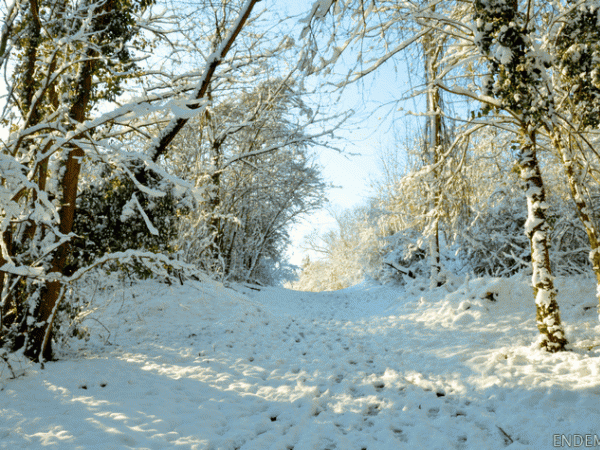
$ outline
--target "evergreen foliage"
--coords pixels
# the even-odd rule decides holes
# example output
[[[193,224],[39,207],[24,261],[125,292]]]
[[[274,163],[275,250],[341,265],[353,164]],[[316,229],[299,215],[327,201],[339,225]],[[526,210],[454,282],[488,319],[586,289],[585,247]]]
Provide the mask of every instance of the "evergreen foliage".
[[[78,237],[74,244],[70,262],[65,271],[69,274],[92,263],[97,259],[109,253],[118,252],[134,249],[170,255],[174,252],[174,241],[177,236],[180,218],[190,212],[191,198],[174,195],[175,186],[151,171],[145,172],[145,187],[165,194],[161,196],[154,196],[139,190],[132,179],[126,175],[116,174],[107,167],[98,179],[84,187],[78,198],[74,230]],[[136,271],[139,275],[150,276],[151,272],[146,267],[137,265]]]

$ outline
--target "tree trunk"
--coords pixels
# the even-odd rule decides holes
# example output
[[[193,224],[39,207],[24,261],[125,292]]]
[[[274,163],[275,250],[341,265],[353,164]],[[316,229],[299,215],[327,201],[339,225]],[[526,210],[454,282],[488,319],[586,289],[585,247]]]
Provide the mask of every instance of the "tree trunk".
[[[52,323],[58,306],[62,283],[57,280],[49,280],[43,287],[34,312],[35,323],[29,330],[25,353],[32,360],[52,359],[52,351],[49,337],[52,331]],[[74,148],[68,151],[63,178],[59,181],[62,188],[62,197],[60,213],[59,230],[64,236],[72,232],[75,214],[77,192],[81,167],[81,160],[85,155],[81,148]],[[70,117],[74,122],[79,123],[84,122],[91,95],[92,82],[95,66],[93,59],[96,51],[89,49],[87,53],[89,59],[82,64],[78,78],[77,95],[70,111]],[[49,275],[62,275],[70,249],[70,244],[65,242],[56,249],[51,266]]]
[[[36,323],[29,331],[25,355],[34,360],[42,358],[48,360],[52,358],[52,351],[49,337],[52,331],[52,324],[58,305],[62,285],[60,281],[48,281],[42,290],[35,314]],[[69,151],[64,177],[62,181],[63,191],[63,200],[60,212],[60,231],[64,234],[70,234],[73,228],[78,183],[81,164],[78,159],[84,156],[83,150],[79,149]],[[62,274],[70,249],[70,243],[64,243],[57,249],[53,259],[50,274]]]
[[[443,141],[442,134],[441,101],[439,88],[433,84],[437,76],[440,47],[431,42],[431,35],[426,35],[423,41],[426,75],[428,85],[427,100],[426,153],[427,162],[434,168],[430,175],[429,190],[428,195],[430,196],[429,207],[430,222],[427,227],[429,234],[430,288],[439,287],[443,282],[440,276],[441,271],[439,237],[439,200],[441,196],[438,163]]]
[[[441,269],[440,258],[439,235],[439,223],[437,219],[434,219],[433,230],[430,231],[429,242],[429,247],[430,269],[431,272],[430,277],[430,288],[432,289],[440,286],[443,282],[440,278],[440,273]]]
[[[5,317],[7,313],[12,305],[12,299],[7,285],[10,283],[10,277],[4,272],[0,270],[0,339],[2,336],[2,328],[5,324]],[[10,229],[0,234],[4,242],[8,256],[11,254],[12,234]],[[0,268],[8,261],[2,256],[3,251],[0,251]]]
[[[556,299],[556,292],[551,271],[548,244],[548,225],[545,211],[547,208],[545,190],[536,154],[534,135],[528,133],[524,136],[518,159],[518,163],[527,199],[528,217],[525,225],[526,233],[531,243],[531,254],[533,274],[532,283],[536,306],[536,318],[537,326],[541,334],[540,347],[550,352],[556,352],[565,350],[567,342],[560,318],[559,309]]]
[[[224,277],[228,276],[227,269],[228,263],[222,259],[225,252],[224,245],[224,225],[220,215],[224,213],[221,209],[222,201],[222,192],[221,181],[223,156],[221,147],[224,141],[219,139],[212,142],[211,149],[211,163],[213,172],[211,176],[211,186],[213,190],[208,203],[208,208],[211,214],[208,226],[210,232],[214,233],[213,244],[211,254],[212,263],[211,270],[217,271],[219,267],[218,261],[222,261],[225,267],[221,267]],[[209,124],[210,122],[210,117],[207,113]]]
[[[578,164],[574,159],[571,146],[565,145],[558,134],[555,132],[551,133],[554,147],[558,151],[563,163],[567,177],[572,197],[576,206],[579,218],[583,225],[587,234],[590,245],[590,250],[589,257],[593,267],[597,282],[597,289],[596,293],[599,304],[599,313],[600,311],[600,237],[592,219],[593,213],[586,200],[581,170]]]

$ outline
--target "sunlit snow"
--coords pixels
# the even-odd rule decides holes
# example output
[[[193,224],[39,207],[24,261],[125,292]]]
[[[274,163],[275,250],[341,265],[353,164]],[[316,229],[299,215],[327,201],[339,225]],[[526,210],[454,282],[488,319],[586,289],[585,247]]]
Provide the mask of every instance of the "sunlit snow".
[[[551,449],[557,437],[600,435],[600,357],[594,280],[582,278],[557,278],[558,298],[567,335],[574,347],[570,352],[551,354],[537,350],[534,302],[528,279],[520,276],[508,279],[472,279],[466,283],[458,281],[430,291],[422,280],[401,288],[364,284],[337,292],[312,293],[273,288],[234,286],[235,291],[216,284],[187,282],[182,286],[149,281],[129,287],[104,288],[93,300],[94,311],[83,324],[92,330],[89,342],[74,339],[60,351],[61,361],[47,363],[45,369],[13,361],[13,368],[25,374],[13,380],[5,365],[0,380],[0,448],[119,449],[360,450],[409,449]]]

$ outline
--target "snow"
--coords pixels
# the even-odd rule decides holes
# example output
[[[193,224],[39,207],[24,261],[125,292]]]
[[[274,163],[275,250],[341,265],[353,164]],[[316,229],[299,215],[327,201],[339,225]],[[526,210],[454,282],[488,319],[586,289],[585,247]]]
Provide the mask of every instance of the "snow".
[[[135,210],[136,204],[139,204],[136,197],[134,193],[132,197],[123,207],[123,209],[120,218],[120,222],[124,222],[131,218],[131,217],[135,215]]]
[[[131,217],[135,214],[133,207],[136,207],[143,219],[148,229],[153,235],[158,236],[159,232],[157,228],[153,225],[150,219],[145,212],[143,208],[139,202],[135,193],[134,193],[129,201],[124,205],[122,213],[119,219],[123,222],[127,221]]]
[[[44,273],[44,269],[41,267],[17,266],[14,264],[8,262],[1,266],[0,267],[0,271],[17,275],[28,277],[33,277],[40,276]]]
[[[538,289],[535,301],[536,305],[545,308],[550,308],[552,301],[552,292],[547,290],[542,289]],[[549,317],[547,317],[543,320],[554,320]],[[547,324],[552,326],[553,324]],[[535,279],[534,282],[535,284]]]
[[[230,290],[217,283],[186,281],[184,285],[168,285],[150,280],[130,286],[97,287],[90,313],[82,324],[90,329],[89,341],[74,339],[60,349],[60,361],[47,363],[45,369],[12,360],[13,369],[25,374],[9,380],[9,370],[0,364],[0,448],[121,449],[162,449],[166,448],[247,450],[372,449],[552,449],[556,442],[597,442],[600,434],[600,328],[596,321],[596,285],[591,278],[557,278],[558,300],[572,351],[553,354],[542,352],[531,342],[537,337],[532,290],[526,277],[474,278],[429,291],[422,280],[401,288],[366,283],[340,291],[315,293],[236,285]]]
[[[501,46],[502,45],[498,45],[495,56],[500,62],[501,64],[505,65],[510,64],[511,61],[513,56],[512,50],[510,48]]]

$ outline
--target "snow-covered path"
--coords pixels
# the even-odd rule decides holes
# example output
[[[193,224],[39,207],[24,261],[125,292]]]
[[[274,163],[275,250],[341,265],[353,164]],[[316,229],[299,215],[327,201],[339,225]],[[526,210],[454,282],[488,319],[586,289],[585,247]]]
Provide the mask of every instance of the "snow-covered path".
[[[529,344],[536,335],[529,289],[524,281],[481,279],[453,289],[421,292],[418,288],[403,290],[365,285],[337,292],[307,293],[274,288],[229,290],[217,285],[170,286],[149,282],[105,295],[88,324],[93,334],[88,344],[76,340],[62,361],[47,364],[45,370],[28,367],[25,377],[0,381],[0,448],[121,449],[160,449],[171,448],[263,450],[501,449],[550,449],[581,436],[600,447],[600,346],[557,355],[542,354]],[[599,328],[596,324],[593,283],[564,280],[559,299],[570,338],[581,347],[596,345]],[[496,302],[483,297],[488,292],[495,292]]]

